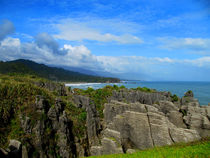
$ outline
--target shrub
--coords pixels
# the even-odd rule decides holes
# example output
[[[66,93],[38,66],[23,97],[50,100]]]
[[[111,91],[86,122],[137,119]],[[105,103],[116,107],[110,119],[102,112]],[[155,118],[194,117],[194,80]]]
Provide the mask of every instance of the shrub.
[[[179,100],[178,96],[175,94],[172,96],[171,95],[172,102],[175,102]]]

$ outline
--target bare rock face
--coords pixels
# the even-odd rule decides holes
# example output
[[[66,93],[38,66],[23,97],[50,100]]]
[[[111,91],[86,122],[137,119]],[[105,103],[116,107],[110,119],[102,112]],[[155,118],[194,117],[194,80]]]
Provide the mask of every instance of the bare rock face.
[[[132,103],[139,102],[143,104],[147,104],[151,105],[161,100],[170,100],[170,93],[168,92],[157,92],[149,93],[135,90],[131,90],[123,89],[119,91],[113,91],[113,94],[110,100],[116,100],[121,102],[125,102]]]
[[[37,96],[35,104],[31,107],[35,109],[36,117],[39,119],[35,121],[30,118],[31,117],[25,116],[24,118],[20,117],[22,129],[23,129],[25,133],[30,135],[33,134],[33,137],[30,142],[30,145],[26,147],[24,146],[22,153],[24,153],[24,157],[41,157],[39,158],[52,157],[58,155],[62,157],[76,157],[76,147],[74,141],[74,137],[72,133],[72,122],[68,118],[64,109],[65,105],[59,98],[56,99],[54,105],[50,106],[48,102],[45,98],[41,96]],[[36,149],[36,156],[30,154]]]
[[[175,106],[172,102],[166,101],[161,101],[159,105],[149,105],[138,103],[132,103],[128,104],[116,101],[109,101],[111,102],[105,105],[104,114],[106,127],[104,131],[103,130],[102,143],[100,146],[92,146],[91,150],[91,154],[94,155],[110,154],[115,153],[130,152],[130,149],[144,149],[151,148],[157,146],[172,145],[170,144],[181,142],[187,142],[197,140],[201,138],[197,130],[193,129],[187,129],[183,122],[182,115],[181,111],[179,113],[179,108]],[[179,116],[177,121],[175,116]]]
[[[49,81],[50,82],[42,82],[38,81],[40,82],[33,83],[39,87],[40,87],[50,90],[48,91],[52,91],[56,92],[59,96],[66,96],[67,94],[67,90],[66,92],[65,85],[63,84],[61,84]]]
[[[0,148],[0,157],[3,158],[14,158],[12,157],[18,158],[22,158],[22,145],[20,141],[13,139],[9,141],[9,145],[7,149],[4,149]]]
[[[87,114],[86,125],[87,123],[87,131],[89,143],[90,145],[94,145],[99,144],[99,141],[98,134],[102,127],[101,126],[99,116],[95,105],[88,97],[77,95],[74,96],[74,101],[78,108],[82,108],[86,110]]]
[[[29,139],[27,145],[22,145],[18,140],[10,140],[9,149],[0,149],[0,157],[8,157],[13,154],[13,157],[30,157],[51,158],[59,156],[66,158],[82,157],[83,156],[122,153],[131,153],[141,149],[146,149],[159,146],[169,145],[181,142],[188,142],[200,139],[202,137],[210,136],[210,106],[200,106],[198,101],[193,98],[193,93],[189,90],[182,99],[175,102],[171,101],[171,94],[166,92],[159,92],[149,93],[131,90],[122,90],[118,91],[114,91],[112,96],[108,99],[108,103],[104,105],[104,118],[99,118],[95,103],[88,97],[79,95],[74,95],[73,98],[76,107],[85,109],[87,113],[86,124],[87,130],[85,131],[84,138],[78,138],[72,134],[73,123],[66,114],[65,105],[60,98],[56,98],[53,105],[49,105],[49,102],[42,96],[36,96],[36,101],[34,105],[30,105],[30,110],[34,110],[32,115],[23,115],[19,116],[22,129],[27,135],[33,135],[33,137]],[[36,155],[32,155],[33,151],[36,151]],[[53,86],[48,86],[54,90]]]
[[[182,106],[181,109],[183,111],[184,115],[183,119],[187,126],[191,129],[195,129],[199,133],[201,137],[209,137],[210,135],[210,121],[209,116],[210,106],[189,106],[189,103],[188,105]]]

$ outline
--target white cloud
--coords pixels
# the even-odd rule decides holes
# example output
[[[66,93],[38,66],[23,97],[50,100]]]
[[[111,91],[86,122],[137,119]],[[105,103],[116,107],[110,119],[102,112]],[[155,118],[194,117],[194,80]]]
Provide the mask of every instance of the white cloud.
[[[210,67],[210,56],[207,56],[199,58],[192,60],[184,60],[184,62],[189,63],[196,66],[201,67]]]
[[[21,43],[20,42],[19,38],[13,38],[9,37],[5,39],[1,42],[1,46],[4,47],[11,47],[9,46],[14,47],[19,47]]]
[[[120,75],[121,74],[144,74],[161,78],[169,74],[172,76],[176,73],[182,72],[182,69],[176,69],[181,66],[185,69],[191,67],[204,69],[210,69],[210,56],[194,59],[182,59],[184,60],[177,59],[173,59],[166,57],[162,58],[158,57],[130,56],[99,56],[93,55],[89,49],[85,45],[74,46],[65,44],[62,48],[58,49],[58,51],[66,53],[54,53],[52,49],[49,49],[45,47],[39,47],[37,43],[33,42],[27,43],[21,43],[19,39],[15,38],[8,37],[2,41],[2,45],[0,47],[0,60],[13,60],[21,58],[25,59],[29,59],[37,62],[61,67],[63,66],[67,67],[70,66],[83,68],[95,71],[107,72]],[[136,75],[132,78],[138,78]]]
[[[138,44],[143,43],[143,40],[138,37],[131,34],[128,32],[133,32],[131,24],[128,24],[128,25],[124,27],[129,29],[126,32],[125,30],[119,23],[117,24],[112,20],[113,21],[101,20],[97,20],[85,22],[78,21],[71,19],[65,19],[58,22],[60,23],[55,24],[51,24],[55,29],[58,33],[53,35],[55,38],[73,41],[78,41],[89,40],[103,42],[115,42],[123,44]],[[107,30],[103,28],[107,27],[111,28]],[[117,33],[110,33],[114,31],[115,30],[112,29],[116,29],[115,32]],[[122,25],[126,23],[121,22]]]
[[[164,49],[175,50],[182,49],[186,49],[194,51],[198,51],[200,55],[201,50],[202,51],[208,51],[209,53],[210,49],[210,39],[206,38],[207,39],[203,38],[159,38],[159,39],[161,42],[162,43],[160,47]]]

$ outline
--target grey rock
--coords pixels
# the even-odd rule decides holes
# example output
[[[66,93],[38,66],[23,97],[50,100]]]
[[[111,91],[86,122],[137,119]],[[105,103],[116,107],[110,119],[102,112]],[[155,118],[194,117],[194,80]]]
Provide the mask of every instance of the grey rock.
[[[178,111],[178,107],[175,106],[172,102],[168,101],[159,101],[159,104],[160,108],[159,108],[161,112],[164,112],[162,113],[166,114],[172,111]]]
[[[192,97],[187,97],[185,96],[181,98],[181,103],[182,105],[186,105],[189,104],[191,106],[197,106],[198,107],[200,105],[197,99],[196,99]]]
[[[28,152],[26,146],[22,146],[22,158],[28,158]]]
[[[47,82],[47,81],[45,82],[35,82],[34,84],[38,86],[49,90],[50,91],[55,92],[60,96],[66,96],[67,94],[67,92],[64,84],[52,82],[51,81]]]
[[[186,129],[186,126],[183,122],[183,113],[179,112],[179,108],[171,102],[166,100],[164,101],[160,101],[159,104],[154,104],[150,105],[142,104],[138,102],[134,103],[124,103],[116,101],[111,100],[109,103],[105,104],[104,115],[105,125],[105,129],[102,133],[102,144],[99,146],[91,148],[91,154],[95,155],[104,154],[108,154],[125,152],[128,153],[130,149],[144,149],[151,148],[155,146],[159,146],[170,145],[174,143],[181,142],[187,142],[197,140],[201,138],[197,130],[193,129]],[[194,109],[194,111],[206,114],[206,109],[202,110],[195,106],[191,106],[186,109]],[[204,120],[206,128],[209,128],[208,124],[208,120]],[[122,148],[122,150],[118,150]]]
[[[89,142],[89,144],[94,145],[98,145],[99,143],[99,141],[98,134],[102,127],[101,126],[99,116],[97,111],[96,108],[95,104],[92,102],[90,102],[89,106],[86,107],[87,115],[86,123],[87,125],[87,131]]]
[[[136,150],[132,149],[128,149],[126,152],[126,153],[131,154],[136,152]]]
[[[87,132],[90,146],[91,145],[97,146],[99,144],[99,140],[98,135],[101,130],[102,127],[101,126],[99,117],[98,113],[96,109],[96,107],[92,100],[89,99],[89,97],[87,97],[79,95],[75,95],[74,98],[74,102],[78,108],[82,108],[86,110],[87,114],[86,125],[87,123]]]
[[[161,100],[170,100],[170,94],[167,92],[155,92],[151,93],[139,91],[133,90],[121,89],[123,90],[117,91],[113,91],[113,94],[111,98],[110,96],[110,100],[116,100],[121,102],[132,103],[139,102],[143,104],[146,104],[151,105],[155,103],[160,101]]]
[[[89,106],[90,101],[89,97],[87,97],[80,95],[74,95],[74,99],[73,97],[74,102],[78,108],[84,108],[84,109]]]
[[[23,127],[24,132],[30,134],[32,131],[31,127],[32,129],[30,122],[31,124],[31,121],[29,117],[25,116],[22,116],[25,118],[20,117],[21,123],[22,129]]]
[[[38,95],[36,96],[35,107],[37,112],[43,112],[48,111],[49,105],[48,101],[42,96]]]
[[[194,97],[194,95],[192,91],[191,90],[187,91],[184,95],[186,97]]]
[[[151,131],[151,136],[154,144],[152,145],[157,146],[171,145],[174,142],[171,139],[168,131],[167,118],[163,115],[158,114],[149,112],[148,115],[149,122]]]
[[[12,152],[14,150],[18,150],[18,151],[22,149],[22,145],[21,142],[20,142],[16,140],[13,139],[9,141],[9,148]]]
[[[183,128],[187,128],[187,127],[183,120],[183,114],[178,111],[171,111],[166,114],[166,115],[171,123],[173,123],[176,127]]]
[[[76,144],[76,148],[78,157],[84,157],[86,153],[85,154],[85,149],[83,147],[80,143],[76,143],[75,146]]]
[[[189,104],[185,106],[182,106],[181,110],[185,111],[185,117],[184,115],[183,119],[185,123],[188,127],[188,128],[197,130],[201,137],[206,137],[210,136],[210,132],[209,125],[210,127],[209,115],[210,107],[208,106],[191,106],[191,104]]]
[[[10,157],[14,157],[21,158],[22,156],[22,146],[21,142],[20,142],[16,140],[13,139],[9,141],[9,147],[8,145],[9,149],[8,156]]]
[[[180,128],[170,128],[170,135],[172,139],[175,143],[184,142],[189,142],[193,141],[198,140],[201,138],[197,132],[198,131],[186,129]]]
[[[111,122],[116,115],[121,114],[126,111],[132,111],[141,112],[145,113],[146,111],[146,110],[143,104],[135,103],[128,104],[116,101],[110,101],[110,103],[104,105],[105,107],[104,112],[104,116],[106,123],[107,123]]]
[[[123,153],[122,147],[119,145],[117,143],[114,139],[110,139],[110,138],[105,137],[101,140],[102,142],[102,149],[103,147],[102,152],[103,155],[118,153]]]
[[[91,155],[96,155],[94,156],[102,155],[102,146],[91,146],[91,150],[90,148]]]

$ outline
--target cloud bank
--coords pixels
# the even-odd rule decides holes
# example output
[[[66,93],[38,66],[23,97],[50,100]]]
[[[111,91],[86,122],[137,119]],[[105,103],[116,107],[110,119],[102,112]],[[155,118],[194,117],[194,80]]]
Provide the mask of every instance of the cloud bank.
[[[210,68],[210,56],[205,56],[197,58],[191,59],[175,59],[167,57],[156,57],[134,56],[97,56],[91,53],[91,51],[84,45],[79,45],[75,46],[68,44],[64,44],[61,48],[58,43],[54,38],[54,37],[46,33],[41,33],[35,36],[32,42],[21,42],[20,38],[9,37],[5,37],[14,31],[13,24],[7,22],[1,24],[0,27],[3,30],[1,43],[0,48],[0,59],[5,61],[18,59],[22,58],[32,60],[44,64],[62,67],[78,67],[88,69],[97,72],[107,72],[115,75],[125,79],[134,79],[157,80],[209,80]],[[163,44],[164,48],[169,49],[176,49],[209,50],[209,39],[191,38],[183,38],[177,39],[178,38],[169,39],[171,38],[160,39]],[[6,29],[5,25],[9,28]]]
[[[159,38],[159,40],[161,43],[160,48],[164,49],[173,50],[187,50],[192,52],[192,51],[196,54],[197,51],[197,54],[206,54],[210,55],[210,39],[208,38],[171,38],[165,37],[163,38]]]
[[[142,79],[144,77],[139,74],[143,74],[150,77],[153,76],[153,79],[160,80],[173,80],[173,78],[169,78],[169,76],[185,73],[193,70],[201,68],[206,68],[210,69],[210,57],[204,57],[188,60],[190,59],[177,60],[179,59],[171,59],[167,57],[162,58],[158,57],[129,56],[120,56],[116,57],[112,56],[99,56],[93,55],[89,49],[85,45],[74,46],[65,44],[62,48],[58,48],[55,40],[49,35],[45,33],[35,37],[35,41],[30,43],[21,43],[20,39],[14,38],[9,37],[4,39],[0,47],[1,56],[0,60],[13,60],[21,58],[33,60],[37,62],[47,64],[49,65],[70,67],[70,66],[83,68],[98,72],[108,72],[117,75],[121,76],[124,78]],[[131,72],[136,75],[127,75],[125,74],[130,74]],[[178,69],[178,67],[182,66],[182,69]],[[186,80],[190,80],[190,78],[186,78]],[[124,76],[120,75],[124,73]],[[149,79],[148,77],[143,79]],[[175,78],[177,79],[177,75]],[[200,80],[201,78],[197,78]],[[64,52],[66,53],[59,53]]]
[[[0,42],[8,35],[13,33],[15,31],[15,27],[14,27],[13,23],[8,20],[4,20],[0,22]]]
[[[132,34],[134,30],[131,28],[136,24],[129,23],[125,23],[121,22],[117,23],[116,21],[111,20],[106,20],[100,21],[102,20],[96,19],[92,20],[88,19],[88,23],[78,20],[68,19],[64,19],[59,21],[59,22],[55,24],[51,24],[58,33],[54,34],[53,38],[54,37],[58,39],[73,41],[82,41],[86,40],[102,42],[116,42],[120,44],[139,44],[144,43],[142,39]],[[105,28],[105,27],[109,29],[109,31],[102,31],[101,28]],[[110,31],[113,32],[113,28],[115,28],[115,33],[109,33]],[[124,30],[126,27],[127,31]],[[126,26],[121,26],[119,25],[124,25]],[[122,32],[127,32],[129,33],[124,33]]]

